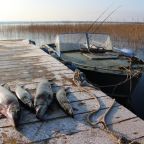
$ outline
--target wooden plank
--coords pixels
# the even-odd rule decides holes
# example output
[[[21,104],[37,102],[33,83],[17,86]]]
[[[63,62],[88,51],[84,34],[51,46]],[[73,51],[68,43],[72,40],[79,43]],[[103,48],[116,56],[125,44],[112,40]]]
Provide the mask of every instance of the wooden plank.
[[[3,65],[2,63],[1,68],[3,69],[12,68],[16,68],[21,66],[22,67],[27,67],[31,65],[32,64],[34,66],[39,66],[40,65],[45,67],[49,67],[49,64],[49,63],[44,62],[40,63],[39,61],[35,62],[37,61],[34,62],[30,63],[32,62],[26,63],[13,64]],[[53,64],[50,65],[52,68],[52,65],[55,69],[57,67]],[[67,69],[67,67],[63,65],[62,67],[66,67]],[[39,63],[38,64],[38,62],[39,62]],[[60,68],[60,67],[59,66],[59,68]]]
[[[81,123],[78,122],[71,118],[64,118],[60,119],[56,119],[52,121],[45,122],[33,123],[25,125],[20,126],[16,131],[14,128],[10,127],[1,128],[0,130],[0,134],[1,142],[3,143],[7,143],[12,141],[12,140],[18,143],[25,143],[37,141],[43,140],[48,138],[55,137],[58,132],[62,134],[68,134],[78,132],[84,130],[90,129],[90,127]]]
[[[129,120],[130,118],[128,114],[129,114],[129,111],[124,108],[125,107],[119,106],[119,107],[121,111],[116,111],[116,115],[113,117],[112,118],[110,113],[109,117],[115,122],[111,122],[113,123],[126,122],[122,120]],[[103,136],[105,137],[106,136],[106,137],[108,136],[110,138],[110,142],[107,143],[111,144],[113,142],[117,142],[112,140],[114,140],[110,135],[105,135],[105,136],[104,135],[104,130],[103,132],[102,130],[103,134],[101,135],[99,131],[97,134],[97,135],[95,135],[94,131],[92,136],[90,136],[88,135],[89,136],[85,138],[89,139],[89,137],[92,141],[92,143],[94,142],[95,144],[95,139],[97,139],[97,136],[98,134],[101,138],[99,142],[101,143],[101,139],[102,141],[103,139],[102,135]],[[56,138],[49,140],[49,139],[43,142],[55,142],[53,143],[61,142],[61,141],[63,138],[63,136]],[[86,142],[84,138],[85,137],[81,137],[83,138],[81,141],[82,144],[84,142],[88,144],[89,142],[90,141]],[[117,115],[121,115],[124,112],[125,119],[124,117],[122,118]],[[80,118],[82,116],[78,115],[76,119],[81,121]],[[76,135],[79,135],[79,133],[75,133],[77,134],[71,135],[73,136],[77,139]],[[87,135],[87,132],[85,131],[81,133],[83,134],[81,135],[85,135],[85,134]],[[124,129],[122,134],[122,131],[121,134],[126,136],[128,138],[125,134],[125,133]],[[67,135],[64,137],[69,137],[65,139],[70,139],[68,138],[72,136]],[[74,141],[71,140],[69,141],[66,142],[70,142],[74,143]],[[136,115],[131,115],[132,118],[136,118],[134,116]],[[100,129],[94,129],[93,130],[97,131]],[[114,107],[115,110],[117,110],[117,107]],[[142,139],[139,140],[140,142],[144,140]],[[117,132],[119,132],[118,130],[117,128]],[[143,130],[143,128],[140,129]],[[109,139],[107,138],[106,138],[107,140]],[[120,118],[117,118],[118,117]],[[86,125],[86,122],[85,123]]]
[[[2,66],[7,64],[8,66],[11,65],[16,65],[26,63],[33,64],[34,62],[34,64],[39,61],[39,63],[44,63],[44,62],[50,65],[56,65],[54,64],[58,65],[59,63],[59,66],[64,66],[62,63],[54,61],[52,62],[50,62],[48,58],[46,58],[43,60],[39,60],[39,58],[32,59],[30,60],[24,59],[14,60],[11,58],[10,60],[6,61],[0,61],[0,65]]]
[[[81,131],[77,133],[75,133],[71,135],[64,135],[57,133],[57,137],[55,138],[45,140],[36,142],[34,143],[44,144],[48,143],[49,144],[79,144],[77,143],[82,144],[115,144],[115,141],[111,141],[113,140],[103,131],[99,129],[93,129],[92,127],[92,129],[84,131]]]
[[[57,76],[58,75],[62,75],[62,70],[65,74],[65,72],[68,74],[72,74],[72,71],[70,71],[66,68],[68,67],[63,67],[57,68],[59,67],[55,68],[53,67],[48,69],[48,68],[43,67],[39,66],[38,67],[36,66],[32,66],[30,67],[32,68],[23,70],[15,69],[18,71],[18,75],[16,76],[16,72],[15,74],[13,70],[10,76],[10,73],[6,73],[5,71],[3,72],[0,71],[1,76],[7,76],[7,81],[9,79],[13,79],[15,78],[11,78],[11,76],[17,77],[15,79],[19,79],[22,78],[22,80],[25,76],[26,75],[34,76],[36,74],[41,74],[41,72],[43,76],[45,72],[45,74],[51,74]],[[55,75],[55,71],[60,71],[61,72],[56,72],[58,74],[56,75]],[[66,77],[63,73],[63,78],[64,76]],[[6,79],[6,78],[2,78],[5,79]]]
[[[7,53],[9,54],[10,50],[13,52],[15,51],[16,52],[20,52],[29,50],[33,50],[39,47],[34,47],[36,48],[29,46],[17,46],[7,47],[3,45],[0,45],[0,51],[3,51],[4,54]]]
[[[48,55],[41,50],[39,49],[35,49],[33,50],[32,50],[29,52],[25,54],[20,54],[19,57],[23,57],[23,58],[31,56],[39,56]]]
[[[38,56],[28,57],[28,59],[24,58],[26,59],[19,57],[19,55],[18,55],[15,57],[13,57],[13,55],[9,57],[5,57],[0,61],[3,65],[3,63],[7,64],[11,62],[22,62],[20,61],[28,62],[32,62],[39,61],[40,63],[47,62],[51,64],[53,63],[56,64],[54,63],[61,64],[62,66],[61,62],[57,61],[53,58],[52,58],[48,55],[40,57]],[[13,61],[11,61],[12,58]],[[41,51],[40,52],[41,54]]]
[[[22,59],[22,58],[18,56],[16,57],[10,56],[12,57],[3,56],[5,57],[0,57],[0,61],[10,61],[11,58],[13,61],[17,61],[22,60]],[[37,56],[33,56],[27,57],[29,59],[23,59],[24,60],[28,61],[31,60],[29,61],[33,60],[38,59],[36,58],[42,59],[42,60],[46,58],[50,59],[50,56],[49,55],[45,55],[41,57]],[[56,60],[54,61],[58,63],[60,61],[56,61]],[[52,63],[53,63],[53,62],[52,61]]]
[[[62,70],[60,69],[67,70],[67,72],[70,72],[70,70],[66,67],[63,65],[62,67],[58,65],[60,64],[58,64],[56,65],[56,69],[55,66],[51,66],[56,64],[50,64],[52,65],[47,64],[45,65],[48,65],[47,68],[42,66],[41,67],[40,63],[36,65],[28,65],[24,67],[25,66],[22,67],[18,66],[11,68],[13,67],[9,68],[9,67],[1,69],[0,71],[1,73],[6,72],[8,72],[13,71],[11,72],[16,71],[25,71],[23,72],[28,71],[32,71],[33,70],[34,72],[34,69],[41,70],[43,67],[43,69],[46,68],[45,69],[50,71],[51,70],[58,70],[58,69]]]
[[[78,132],[82,130],[92,129],[86,125],[80,122],[78,122],[74,120],[70,118],[62,118],[64,119],[57,119],[50,121],[42,123],[32,123],[27,125],[23,125],[18,128],[19,130],[19,132],[15,131],[14,129],[10,127],[8,129],[8,127],[1,129],[0,130],[0,137],[1,135],[1,130],[9,138],[8,140],[12,139],[10,138],[12,137],[18,141],[16,142],[25,142],[29,139],[29,143],[31,141],[39,141],[50,138],[55,137],[58,135],[51,134],[50,131],[57,132],[57,134],[63,133],[64,134],[69,134]],[[77,125],[82,124],[81,129],[78,129],[79,126]],[[98,132],[99,135],[102,139],[103,133],[102,136],[100,132]],[[72,122],[75,121],[75,127],[74,125],[70,125],[74,123]],[[75,128],[76,126],[76,130],[74,130],[74,126]],[[109,137],[109,135],[107,134],[105,135]],[[67,119],[71,119],[69,120],[67,122]],[[28,139],[25,140],[25,138],[28,138]],[[19,135],[22,134],[23,136]],[[63,120],[64,122],[64,123],[62,122]],[[104,133],[104,131],[101,132]],[[95,134],[94,137],[96,137]],[[40,130],[38,129],[41,128]],[[97,128],[96,131],[98,130]],[[60,139],[60,134],[59,137]],[[59,122],[57,121],[59,120]],[[58,122],[58,125],[57,123]],[[67,133],[64,133],[65,132]],[[112,142],[112,139],[111,140]]]
[[[12,49],[10,50],[9,51],[0,53],[0,56],[4,56],[2,57],[7,56],[18,56],[18,58],[21,54],[25,55],[30,54],[28,53],[33,50],[26,49],[28,50],[17,51]],[[37,54],[36,52],[35,54]],[[42,53],[41,52],[41,54],[42,54]]]
[[[42,74],[32,75],[34,74],[30,75],[29,74],[26,76],[24,76],[20,78],[13,77],[8,79],[8,80],[4,77],[1,78],[0,82],[1,84],[6,83],[4,84],[12,85],[14,86],[18,84],[22,85],[31,84],[33,81],[33,83],[36,82],[38,83],[39,82],[41,78],[46,78],[51,80],[51,79],[55,79],[53,80],[54,85],[59,86],[64,86],[62,85],[69,86],[73,85],[72,79],[71,81],[64,81],[66,80],[62,78],[61,77],[58,81],[58,76],[56,76],[51,73],[49,74],[48,72],[48,74],[44,76]],[[56,81],[55,78],[56,78],[57,78]],[[13,80],[16,79],[15,81]]]
[[[0,70],[0,77],[3,77],[3,80],[13,80],[22,78],[22,79],[26,77],[28,78],[28,77],[32,75],[35,76],[35,75],[37,76],[38,74],[39,78],[41,76],[43,77],[44,70],[42,69],[39,70],[35,69],[35,71],[32,69],[28,70],[18,70],[16,74],[15,71],[10,71],[12,72],[8,71],[10,72],[3,72],[2,74]],[[53,76],[56,78],[54,79],[60,80],[64,78],[66,78],[70,80],[68,81],[72,80],[73,76],[73,75],[70,71],[70,73],[67,71],[66,70],[68,69],[60,69],[59,71],[57,70],[54,71],[54,73],[50,72],[46,70],[45,69],[46,75],[44,76],[50,77],[48,76]],[[66,71],[68,73],[65,73]],[[56,73],[58,74],[55,74]]]
[[[27,125],[22,125],[19,127],[20,133],[25,134],[26,132],[26,138],[27,136],[30,140],[35,141],[39,141],[50,138],[52,137],[50,136],[55,137],[57,136],[53,134],[54,135],[49,135],[49,130],[50,132],[52,128],[53,130],[51,131],[54,131],[58,133],[60,134],[63,129],[66,133],[63,134],[69,134],[81,131],[81,130],[85,130],[85,128],[81,129],[77,129],[77,131],[76,131],[71,127],[67,127],[74,121],[77,123],[83,124],[84,127],[87,127],[86,130],[89,129],[91,129],[91,127],[89,127],[77,119],[76,119],[77,121],[76,121],[73,119],[69,118],[68,119],[72,119],[70,120],[72,121],[66,121],[65,120],[67,119],[67,118],[63,118],[63,119],[59,119],[59,124],[58,126],[56,122],[58,119],[54,119],[54,120],[42,123],[41,122],[37,123],[31,123]],[[8,134],[8,136],[7,136],[10,140],[11,136],[11,131],[15,133],[13,136],[14,139],[16,137],[18,142],[23,142],[25,141],[21,141],[24,139],[20,139],[19,133],[15,132],[15,130],[13,128],[9,127],[7,131],[6,129],[8,128],[4,128],[1,130],[5,130],[2,132],[5,133],[6,136]],[[99,135],[102,139],[103,134],[102,134],[102,136],[100,132],[98,132]],[[40,128],[39,132],[36,132],[39,127],[41,127],[41,130]],[[64,122],[65,124],[64,126],[62,122],[61,121],[63,120],[66,122]],[[32,131],[28,136],[29,131],[28,133],[29,130]],[[35,138],[33,139],[34,136],[36,136],[36,140]],[[106,133],[103,130],[102,133]],[[107,134],[105,135],[109,137],[109,135]],[[62,125],[65,127],[60,127]],[[124,132],[126,131],[123,131],[123,134],[125,134]],[[62,135],[59,135],[59,139],[60,137]],[[78,117],[76,118],[80,117],[81,116],[77,116]],[[40,125],[44,125],[43,127]],[[0,134],[1,136],[1,132],[0,130]],[[96,131],[98,130],[97,128]],[[20,131],[23,130],[22,132]],[[94,136],[96,137],[95,134]],[[35,125],[35,129],[34,127]],[[50,130],[49,128],[50,126]],[[8,131],[8,133],[6,132]],[[37,135],[35,134],[37,133]],[[55,126],[56,124],[56,127]],[[77,128],[77,125],[76,126]],[[55,130],[56,128],[56,131]],[[111,140],[112,142],[112,139]]]
[[[110,125],[118,123],[124,121],[138,117],[134,114],[129,112],[129,110],[128,110],[122,106],[118,105],[115,105],[110,112],[106,118],[106,121],[107,125]],[[102,108],[99,112],[95,113],[92,118],[92,121],[96,122],[98,118],[104,114],[106,112],[107,108],[102,109],[104,108]],[[84,123],[87,124],[86,117],[88,113],[85,113],[81,114],[77,115],[76,114],[75,119]]]
[[[37,73],[35,72],[44,70],[52,73],[53,71],[62,70],[67,70],[67,74],[69,72],[70,74],[70,71],[72,74],[72,71],[71,71],[67,68],[68,67],[62,66],[57,65],[59,66],[56,65],[56,66],[49,65],[49,67],[45,67],[39,64],[40,65],[35,64],[37,65],[31,65],[31,67],[28,63],[27,66],[18,65],[17,67],[11,68],[4,68],[1,70],[0,71],[1,76],[3,74],[4,74],[5,71],[7,74],[11,72],[14,73],[14,71],[21,71],[27,73],[25,72],[29,73],[27,72],[31,72],[35,73],[33,72]]]
[[[144,144],[144,137],[140,138],[135,140],[141,144]]]
[[[36,48],[38,48],[39,47],[35,47],[35,48],[30,46],[25,45],[27,46],[19,46],[7,47],[4,45],[0,45],[0,51],[7,52],[11,51],[10,50],[14,51],[18,51],[19,53],[19,51],[32,50]]]
[[[27,61],[23,59],[22,59],[15,61],[1,61],[0,66],[1,66],[7,65],[8,67],[12,65],[15,66],[20,65],[24,66],[22,65],[28,64],[33,65],[34,64],[38,64],[36,63],[40,60],[38,58],[34,60],[29,61],[31,60]],[[52,65],[51,61],[50,63],[49,60],[50,59],[46,59],[41,62],[39,63],[51,64]],[[65,66],[60,63],[53,63],[58,65],[59,64],[61,66]],[[56,66],[55,65],[55,67],[56,67]],[[2,68],[3,68],[4,67],[2,67]]]
[[[132,118],[134,119],[130,119],[126,121],[123,121],[113,125],[110,125],[110,128],[115,131],[119,133],[122,133],[123,134],[130,139],[136,139],[140,137],[143,137],[144,135],[144,128],[143,130],[144,126],[144,121],[139,118]]]
[[[95,99],[81,99],[81,97],[78,97],[78,94],[77,97],[77,101],[72,101],[74,100],[69,97],[69,101],[70,101],[72,106],[74,110],[74,114],[77,118],[76,114],[77,115],[85,113],[87,114],[87,113],[97,109],[97,103],[93,100]],[[60,108],[56,103],[53,103],[49,108],[47,114],[46,112],[46,116],[45,116],[47,120],[50,120],[62,117],[66,117],[67,116]],[[23,107],[21,114],[22,112],[21,117],[20,124],[25,124],[35,122],[39,122],[39,121],[35,116],[35,114],[33,114],[27,110],[26,111]],[[101,103],[102,104],[101,109],[105,109],[109,107],[110,105],[112,100],[109,97],[109,99],[106,103],[105,101],[106,97],[101,97],[103,98],[99,98],[99,99]],[[4,118],[2,119],[1,119],[0,123],[0,127],[6,127],[10,126],[10,124],[8,120]],[[82,117],[82,118],[78,120],[83,120],[83,115],[80,116]],[[117,106],[120,104],[115,105]],[[76,95],[75,96],[76,98]]]

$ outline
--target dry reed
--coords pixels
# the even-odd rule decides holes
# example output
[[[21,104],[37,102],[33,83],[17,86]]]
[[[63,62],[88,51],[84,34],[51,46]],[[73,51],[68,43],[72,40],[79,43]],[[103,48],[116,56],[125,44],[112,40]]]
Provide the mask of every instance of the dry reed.
[[[14,32],[19,33],[41,33],[45,35],[48,34],[54,34],[72,32],[86,32],[103,33],[107,33],[111,36],[113,41],[127,42],[129,45],[130,46],[134,48],[142,48],[144,45],[144,24],[136,23],[131,23],[115,24],[107,23],[109,24],[104,24],[102,25],[98,24],[94,24],[92,27],[91,26],[91,24],[50,24],[38,24],[22,25],[24,24],[18,25],[4,25],[0,27],[0,32],[4,34],[4,33],[8,32],[10,33]],[[89,29],[90,27],[92,28],[90,29]]]

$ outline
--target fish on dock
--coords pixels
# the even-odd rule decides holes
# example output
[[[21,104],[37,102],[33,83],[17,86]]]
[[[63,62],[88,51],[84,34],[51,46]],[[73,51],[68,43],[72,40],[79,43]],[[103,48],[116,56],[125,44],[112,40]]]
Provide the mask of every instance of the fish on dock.
[[[4,116],[8,118],[8,119],[11,123],[12,126],[16,127],[18,124],[20,117],[20,113],[21,111],[19,103],[17,97],[10,91],[6,88],[2,86],[0,86],[0,113],[4,115]]]
[[[52,103],[53,99],[53,94],[50,82],[46,79],[42,79],[38,85],[36,90],[36,94],[34,98],[34,107],[36,111],[36,117],[41,120],[44,120],[44,116],[47,110],[49,105]]]
[[[70,104],[69,100],[67,98],[65,89],[62,87],[57,91],[56,96],[56,98],[61,108],[69,115],[73,117],[75,115],[73,113],[73,109],[71,105]]]
[[[32,99],[33,99],[31,94],[25,89],[21,86],[19,85],[17,85],[15,91],[16,95],[21,102],[25,105],[31,109],[33,109],[34,108]]]

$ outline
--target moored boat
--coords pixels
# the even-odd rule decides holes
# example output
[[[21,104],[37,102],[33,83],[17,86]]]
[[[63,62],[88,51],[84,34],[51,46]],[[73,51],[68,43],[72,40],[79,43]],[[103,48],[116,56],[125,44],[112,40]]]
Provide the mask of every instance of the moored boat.
[[[57,58],[61,61],[67,65],[72,69],[78,68],[85,73],[87,77],[91,82],[95,83],[100,87],[107,93],[125,95],[130,95],[132,91],[135,87],[143,71],[144,66],[144,62],[136,57],[134,52],[132,50],[128,49],[124,49],[114,48],[110,39],[110,36],[106,34],[81,33],[67,33],[65,34],[59,34],[56,38],[56,40],[54,44],[48,44],[44,46],[42,46],[42,49]]]

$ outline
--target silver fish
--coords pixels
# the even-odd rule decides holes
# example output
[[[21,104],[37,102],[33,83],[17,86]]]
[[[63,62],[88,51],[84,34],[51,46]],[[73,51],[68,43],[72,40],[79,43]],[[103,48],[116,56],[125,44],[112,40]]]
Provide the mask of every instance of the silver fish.
[[[20,101],[24,103],[24,104],[30,108],[33,108],[32,97],[32,95],[21,86],[19,85],[17,85],[15,91],[16,95]]]
[[[52,103],[53,99],[53,94],[52,89],[50,83],[47,79],[42,79],[40,83],[38,85],[36,90],[36,94],[34,100],[34,105],[36,112],[36,117],[40,119],[40,120],[44,120],[44,116],[47,110],[49,105]]]
[[[71,105],[70,104],[69,100],[67,98],[66,93],[64,88],[60,88],[56,94],[56,98],[59,104],[64,111],[69,115],[73,117],[74,113],[73,115],[73,109]]]
[[[0,113],[7,117],[10,121],[12,125],[12,126],[16,127],[18,124],[20,117],[20,106],[18,101],[15,95],[7,89],[4,87],[0,86]]]

